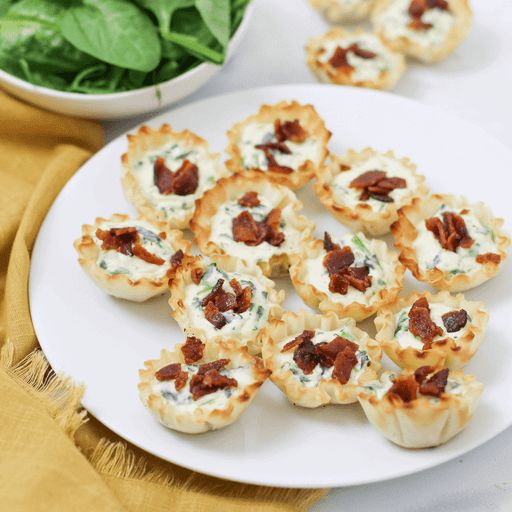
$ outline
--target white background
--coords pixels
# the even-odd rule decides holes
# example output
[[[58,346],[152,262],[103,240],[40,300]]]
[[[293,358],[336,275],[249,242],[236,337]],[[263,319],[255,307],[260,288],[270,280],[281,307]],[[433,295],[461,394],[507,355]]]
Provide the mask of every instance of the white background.
[[[411,64],[395,92],[454,113],[486,129],[505,144],[512,148],[512,0],[471,0],[475,13],[473,30],[464,44],[444,62],[429,66]],[[314,512],[343,510],[362,512],[379,510],[396,512],[487,511],[512,510],[512,428],[491,441],[461,458],[415,475],[377,484],[332,490],[327,497],[313,508]],[[305,64],[303,48],[308,37],[322,33],[329,27],[309,6],[305,0],[252,0],[255,5],[254,14],[246,36],[232,59],[218,75],[198,92],[183,101],[181,105],[202,98],[231,91],[263,85],[316,82]],[[107,141],[151,116],[105,123]],[[432,147],[432,152],[444,149]]]

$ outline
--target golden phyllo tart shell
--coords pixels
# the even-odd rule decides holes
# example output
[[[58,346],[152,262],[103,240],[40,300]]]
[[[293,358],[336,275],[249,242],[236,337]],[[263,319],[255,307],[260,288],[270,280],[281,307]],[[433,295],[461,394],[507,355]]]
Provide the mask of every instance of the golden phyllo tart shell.
[[[441,61],[451,54],[462,42],[470,31],[472,19],[472,12],[468,0],[447,0],[448,10],[436,8],[427,9],[420,17],[411,17],[408,10],[413,0],[378,0],[372,13],[372,22],[374,31],[394,49],[419,60],[428,63]]]
[[[389,371],[383,373],[378,381],[361,386],[358,399],[370,423],[379,430],[387,439],[400,446],[407,448],[427,448],[444,444],[464,429],[472,417],[477,406],[483,389],[483,384],[479,382],[471,375],[466,375],[460,370],[449,372],[447,389],[451,388],[451,392],[443,392],[439,397],[435,397],[419,394],[416,399],[406,402],[396,395],[387,393],[391,386],[394,373]],[[404,377],[413,375],[413,370],[408,369],[403,371],[400,376]]]
[[[427,292],[415,293],[381,309],[375,319],[375,325],[377,330],[376,339],[381,345],[387,355],[400,367],[415,369],[422,366],[443,366],[453,370],[467,365],[478,349],[484,336],[489,316],[483,303],[466,300],[462,294],[452,295],[445,291],[434,294]],[[409,330],[409,321],[408,312],[413,304],[420,298],[424,298],[428,301],[431,318],[443,332],[435,336],[432,344],[425,347],[422,340],[412,334]],[[464,310],[467,316],[466,324],[459,330],[451,333],[447,331],[442,316],[450,312]]]
[[[320,315],[305,311],[285,313],[281,320],[272,320],[263,332],[262,354],[266,367],[272,371],[271,379],[293,404],[304,407],[313,408],[329,404],[346,404],[355,402],[359,386],[376,379],[380,371],[382,354],[380,346],[363,331],[357,328],[352,318],[340,318],[331,312],[324,315]],[[348,381],[342,385],[339,379],[333,377],[333,367],[325,368],[318,363],[311,374],[305,374],[294,361],[294,350],[282,352],[285,345],[305,331],[316,331],[312,341],[315,345],[323,341],[329,342],[338,336],[342,337],[359,346],[356,353],[357,363],[352,369]]]
[[[346,294],[329,291],[330,276],[323,263],[328,251],[324,249],[324,240],[312,240],[304,244],[302,253],[293,257],[293,261],[290,270],[290,277],[298,294],[307,305],[322,312],[333,312],[341,317],[351,317],[358,321],[364,320],[375,313],[378,309],[395,300],[403,287],[403,277],[405,269],[400,263],[396,252],[389,249],[384,241],[373,239],[368,239],[361,233],[354,234],[350,233],[337,238],[333,237],[333,241],[341,247],[350,246],[355,257],[355,266],[363,266],[368,264],[373,283],[363,292],[350,286]]]
[[[416,279],[427,282],[435,288],[454,292],[461,291],[476,287],[494,276],[505,262],[510,239],[502,230],[503,219],[495,218],[490,210],[482,203],[470,203],[466,198],[459,196],[436,194],[424,199],[415,198],[411,205],[404,206],[398,212],[398,220],[392,225],[391,230],[395,240],[395,245],[400,253],[400,260],[413,274]],[[475,241],[470,248],[458,247],[455,252],[443,248],[433,233],[426,228],[425,220],[440,215],[444,212],[453,212],[463,217],[469,236]],[[489,258],[484,255],[496,255]]]
[[[134,134],[128,135],[128,151],[121,156],[124,169],[122,184],[126,197],[136,208],[139,214],[149,220],[167,222],[171,228],[187,229],[194,212],[195,202],[205,191],[214,186],[218,179],[230,174],[220,160],[220,154],[210,152],[208,142],[189,130],[175,131],[167,124],[163,124],[158,130],[144,125]],[[171,172],[176,173],[187,161],[197,167],[198,180],[195,189],[179,188],[175,193],[173,188],[164,189],[167,193],[161,193],[155,181],[155,163],[159,158]]]
[[[361,29],[351,31],[336,26],[323,35],[311,38],[306,47],[306,60],[310,69],[321,82],[386,90],[394,87],[404,73],[406,65],[404,56],[390,47],[376,35]]]
[[[297,189],[303,186],[314,177],[316,171],[323,163],[328,154],[327,144],[331,135],[324,123],[312,105],[302,105],[295,101],[283,101],[274,105],[263,105],[257,113],[236,124],[227,132],[228,140],[227,152],[230,157],[225,165],[234,172],[241,173],[258,170],[266,173],[276,180],[292,189]],[[291,135],[288,139],[285,134],[280,140],[276,131],[276,123],[298,123],[299,135]],[[256,149],[256,145],[274,144],[279,143],[286,145],[285,149],[288,153],[276,149],[268,150],[277,165],[271,166],[266,152],[262,149]],[[284,134],[286,130],[278,132]]]
[[[213,260],[200,256],[184,258],[182,264],[177,268],[170,281],[170,305],[173,317],[186,334],[211,341],[228,337],[236,340],[242,345],[246,345],[251,354],[259,354],[261,350],[261,331],[268,322],[281,317],[283,311],[281,307],[285,294],[284,290],[276,291],[274,282],[265,277],[258,266],[250,266],[235,258],[227,256],[221,256]],[[229,282],[234,278],[242,288],[251,288],[250,297],[247,304],[241,306],[244,311],[240,312],[239,304],[222,314],[225,320],[220,320],[218,328],[206,318],[203,302],[211,293],[219,279],[224,279],[223,290],[227,293],[236,294]]]
[[[162,350],[159,359],[144,362],[145,369],[139,370],[139,380],[138,389],[141,400],[158,421],[168,428],[182,432],[196,434],[225,427],[236,421],[254,398],[257,392],[271,372],[264,368],[261,359],[250,356],[245,347],[241,347],[235,340],[227,340],[205,343],[202,358],[187,365],[180,345],[176,345],[174,351]],[[198,372],[197,366],[225,358],[230,361],[219,371],[223,375],[237,380],[237,385],[215,391],[194,400],[190,387],[192,378]],[[183,388],[176,390],[176,380],[159,381],[155,375],[160,369],[175,363],[180,363],[183,371],[187,373],[187,380]]]
[[[150,222],[144,219],[133,219],[124,214],[115,214],[110,218],[96,218],[94,226],[86,224],[82,226],[82,237],[74,242],[74,246],[79,256],[78,260],[81,266],[99,287],[109,294],[115,297],[137,302],[142,302],[152,297],[163,294],[167,289],[168,278],[167,273],[171,268],[171,258],[174,253],[179,250],[186,252],[190,250],[190,242],[184,239],[182,231],[169,229],[168,224],[161,222]],[[112,228],[128,228],[137,227],[139,244],[153,256],[157,257],[158,264],[148,262],[135,254],[131,255],[121,253],[114,249],[102,250],[103,242],[97,236],[98,230],[107,231]]]
[[[299,214],[302,204],[291,190],[279,184],[262,172],[252,171],[219,180],[215,187],[209,190],[197,201],[195,214],[191,222],[191,228],[194,233],[196,243],[202,253],[213,258],[225,255],[235,257],[250,265],[258,265],[266,276],[279,276],[287,273],[292,256],[301,252],[304,242],[310,238],[315,226],[313,222]],[[265,241],[253,246],[234,240],[232,230],[232,220],[243,211],[248,211],[259,219],[268,214],[273,209],[281,209],[281,231],[285,237],[284,242],[276,247]],[[260,205],[254,208],[242,206],[237,202],[248,192],[257,192]]]
[[[323,15],[326,20],[332,23],[337,23],[354,22],[363,20],[369,16],[376,0],[309,0],[310,4]]]
[[[348,150],[346,154],[342,156],[331,155],[330,160],[318,171],[318,180],[314,185],[314,189],[322,204],[342,223],[354,231],[363,231],[373,236],[378,236],[389,232],[391,224],[397,220],[397,210],[404,205],[410,204],[415,197],[427,197],[430,191],[425,184],[425,178],[416,172],[416,166],[407,158],[397,158],[391,150],[381,154],[370,147],[360,151]],[[351,183],[362,174],[377,170],[384,171],[389,178],[401,178],[406,180],[406,188],[396,188],[387,195],[394,200],[391,202],[385,202],[369,197],[365,200],[360,199],[364,189],[351,187]]]

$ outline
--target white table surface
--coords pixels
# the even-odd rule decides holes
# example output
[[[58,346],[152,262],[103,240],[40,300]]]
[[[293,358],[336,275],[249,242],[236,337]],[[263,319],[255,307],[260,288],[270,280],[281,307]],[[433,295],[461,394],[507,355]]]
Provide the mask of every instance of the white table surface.
[[[412,64],[394,92],[448,110],[486,129],[505,144],[512,148],[512,0],[471,0],[475,13],[473,30],[463,45],[444,62],[429,66]],[[314,512],[338,511],[349,512],[367,512],[392,510],[396,512],[489,511],[512,510],[512,429],[509,429],[490,442],[461,458],[415,475],[377,484],[332,490],[326,498],[313,507]],[[309,37],[323,33],[329,27],[309,6],[306,0],[253,0],[255,5],[253,18],[246,37],[232,59],[219,74],[196,93],[180,103],[180,105],[225,92],[266,85],[292,83],[316,83],[305,63],[303,47]],[[107,141],[149,118],[154,114],[130,119],[104,123]]]

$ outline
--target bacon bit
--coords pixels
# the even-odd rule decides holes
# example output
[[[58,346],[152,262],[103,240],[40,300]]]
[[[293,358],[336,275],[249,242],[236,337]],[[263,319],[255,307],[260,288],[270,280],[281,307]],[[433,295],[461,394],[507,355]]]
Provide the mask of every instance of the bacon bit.
[[[328,287],[330,292],[334,293],[338,293],[342,295],[347,294],[348,290],[348,282],[343,275],[339,274],[331,274]]]
[[[346,246],[341,249],[335,249],[331,250],[324,256],[323,261],[323,265],[327,270],[330,275],[339,273],[343,269],[353,264],[355,260],[354,254],[349,246]]]
[[[400,399],[406,403],[413,401],[417,398],[418,384],[413,376],[397,376],[394,381],[393,384],[387,393],[387,396],[392,399]]]
[[[355,178],[349,185],[352,188],[361,189],[360,200],[365,201],[369,199],[370,197],[376,200],[387,203],[395,201],[389,194],[396,188],[406,188],[407,184],[405,179],[397,177],[387,177],[386,172],[378,170],[371,170],[373,171],[368,171]]]
[[[276,151],[285,154],[291,154],[291,150],[286,145],[284,142],[267,142],[269,143],[255,145],[257,146],[254,147],[261,150],[265,153],[268,151]]]
[[[425,220],[425,225],[428,230],[432,232],[443,249],[456,252],[458,247],[469,248],[474,244],[474,240],[469,235],[463,217],[452,212],[444,212],[442,221],[437,217],[433,217]]]
[[[188,379],[188,372],[182,371],[181,371],[179,375],[176,377],[175,384],[175,389],[178,391],[185,387],[186,384]]]
[[[415,381],[419,384],[423,383],[428,376],[429,375],[435,371],[435,368],[431,366],[423,366],[418,368],[417,368],[414,373]]]
[[[444,392],[447,382],[449,371],[448,367],[440,370],[435,373],[427,380],[421,383],[419,389],[420,393],[426,395],[438,397]]]
[[[294,353],[293,358],[297,365],[306,375],[311,374],[316,366],[320,361],[319,355],[316,350],[315,344],[309,339],[303,339],[303,341],[299,344]]]
[[[230,284],[234,291],[236,296],[237,303],[234,309],[235,312],[239,314],[244,313],[249,307],[251,302],[252,296],[252,289],[248,286],[244,289],[237,280],[234,278],[230,280]]]
[[[132,256],[132,248],[133,244],[139,241],[139,233],[135,227],[125,227],[121,228],[111,228],[108,230],[103,230],[99,228],[96,231],[96,237],[102,241],[101,249],[106,250],[114,250],[125,255]]]
[[[316,345],[317,351],[320,357],[320,364],[324,367],[328,368],[333,366],[339,353],[343,352],[348,347],[351,352],[356,353],[358,349],[358,345],[345,338],[337,335],[333,340],[328,343],[320,343]]]
[[[339,164],[340,171],[344,172],[350,170],[351,168],[352,167],[345,164]]]
[[[280,209],[275,208],[271,210],[265,219],[258,223],[248,211],[244,211],[232,220],[232,232],[234,240],[238,242],[242,242],[250,246],[255,246],[260,244],[265,241],[274,246],[279,246],[285,241],[285,233],[279,232],[281,213]]]
[[[282,166],[278,164],[272,152],[273,151],[278,151],[285,154],[291,154],[290,149],[284,143],[280,142],[273,143],[269,142],[270,143],[256,145],[255,148],[263,151],[267,160],[268,170],[272,172],[275,172],[288,174],[293,172],[293,169],[287,166]]]
[[[181,363],[172,363],[168,365],[161,368],[155,373],[155,377],[160,381],[164,381],[171,380],[175,379],[180,374],[181,370]]]
[[[448,10],[449,6],[446,0],[412,0],[409,6],[408,12],[412,19],[413,20],[409,23],[409,27],[415,30],[425,30],[433,27],[432,23],[424,23],[421,19],[423,15],[427,10],[435,8],[442,10]]]
[[[476,256],[476,262],[482,264],[490,263],[499,264],[501,261],[501,257],[499,254],[491,253],[484,253],[486,254],[481,254]]]
[[[424,296],[415,301],[408,313],[409,321],[409,329],[412,334],[419,337],[423,342],[424,344],[429,342],[431,343],[434,337],[443,335],[443,329],[435,324],[430,317],[430,308],[427,300]]]
[[[230,363],[230,359],[224,358],[200,365],[197,374],[202,375],[213,369],[219,371],[223,368],[228,364]]]
[[[133,255],[151,264],[159,265],[160,266],[164,264],[165,260],[153,254],[146,250],[143,246],[136,242],[132,249]]]
[[[194,284],[199,285],[200,282],[203,276],[203,269],[199,268],[193,268],[190,273],[192,281]]]
[[[349,285],[353,287],[362,292],[365,292],[367,288],[371,287],[372,282],[372,278],[369,274],[369,269],[366,265],[362,267],[354,267],[346,268],[341,271],[341,274],[345,279]]]
[[[442,316],[443,323],[447,332],[456,332],[463,328],[467,323],[468,317],[467,313],[463,308],[458,311],[452,311],[447,313]]]
[[[348,185],[352,188],[358,188],[362,189],[370,186],[375,185],[381,180],[386,178],[386,172],[378,170],[374,170],[370,171],[366,171],[357,177]]]
[[[213,302],[208,302],[204,309],[205,319],[212,324],[216,329],[221,329],[227,322],[225,318]]]
[[[310,330],[304,330],[302,333],[295,338],[289,342],[285,344],[281,351],[283,353],[288,351],[296,347],[305,341],[311,341],[315,334],[315,332]]]
[[[209,303],[213,303],[220,311],[226,311],[233,308],[236,304],[236,296],[223,290],[224,279],[218,279],[211,292],[207,296],[202,299],[201,305],[205,308]]]
[[[332,67],[336,68],[347,68],[347,70],[352,70],[353,68],[348,62],[347,58],[348,50],[338,46],[331,57],[328,62]]]
[[[287,140],[298,143],[304,142],[307,139],[308,135],[307,131],[301,126],[299,120],[287,121],[282,122],[277,118],[274,123],[274,130],[276,138],[279,142],[283,142]]]
[[[356,43],[355,43],[350,46],[348,50],[353,52],[354,54],[360,58],[368,60],[369,59],[373,59],[377,57],[377,54],[371,51],[362,48]]]
[[[334,368],[332,374],[333,378],[336,378],[342,384],[346,384],[349,380],[353,369],[357,363],[357,358],[355,352],[348,346],[343,349],[343,351],[337,354],[334,364]]]
[[[166,240],[167,236],[167,233],[165,231],[161,231],[163,232],[160,232],[158,236],[163,240]]]
[[[164,158],[157,158],[154,165],[154,183],[157,187],[160,193],[164,195],[176,194],[181,196],[193,194],[197,189],[199,181],[199,176],[198,167],[188,160],[184,160],[179,168],[176,172],[172,172],[165,164]]]
[[[329,233],[328,232],[324,232],[324,241],[323,246],[325,251],[327,252],[332,251],[336,249],[340,249],[339,245],[334,243],[333,243],[332,239]]]
[[[181,351],[184,355],[185,363],[190,364],[194,363],[201,359],[203,356],[205,345],[201,340],[197,338],[192,336],[187,336],[185,344],[181,347]]]
[[[174,270],[181,265],[182,261],[183,261],[184,255],[183,251],[180,249],[174,253],[171,257],[170,261],[171,265],[171,268]]]
[[[238,201],[238,204],[245,207],[255,207],[260,205],[261,204],[258,196],[258,193],[254,191],[248,191],[250,192],[246,192]]]
[[[231,387],[237,387],[238,383],[236,379],[228,377],[219,373],[219,370],[225,366],[229,360],[221,359],[201,366],[196,374],[192,378],[190,384],[190,388],[193,400],[196,400],[203,396],[216,392],[217,390],[224,389]]]
[[[424,22],[420,19],[413,19],[408,25],[411,29],[419,31],[422,30],[427,30],[432,28],[434,24]]]

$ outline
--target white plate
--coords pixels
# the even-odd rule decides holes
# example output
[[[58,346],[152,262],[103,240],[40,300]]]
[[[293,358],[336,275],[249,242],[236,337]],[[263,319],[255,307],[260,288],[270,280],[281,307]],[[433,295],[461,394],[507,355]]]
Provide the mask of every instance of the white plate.
[[[127,148],[124,136],[112,142],[87,162],[67,184],[51,208],[41,228],[33,254],[30,283],[31,314],[38,338],[52,366],[87,385],[83,405],[106,426],[136,445],[164,459],[207,474],[248,483],[290,487],[343,486],[373,482],[405,475],[440,464],[480,445],[512,424],[512,374],[509,370],[512,359],[511,296],[506,284],[512,281],[509,263],[497,278],[468,293],[468,298],[485,300],[492,314],[485,342],[468,369],[486,384],[481,404],[467,430],[442,447],[425,450],[403,450],[390,443],[368,424],[358,404],[309,410],[290,405],[276,387],[269,381],[239,421],[225,430],[194,436],[172,432],[159,425],[140,403],[137,391],[137,371],[146,359],[157,357],[161,348],[183,340],[164,297],[139,305],[111,298],[98,289],[79,267],[71,242],[79,236],[81,224],[115,212],[134,211],[121,195],[119,155]],[[262,88],[225,95],[195,103],[155,118],[151,123],[154,127],[168,121],[176,129],[190,128],[208,139],[216,151],[224,149],[226,129],[264,104],[290,98],[313,103],[334,135],[330,149],[339,151],[371,145],[382,151],[392,148],[398,154],[412,157],[434,191],[463,193],[473,200],[485,200],[498,215],[511,219],[512,200],[508,185],[504,187],[504,177],[512,166],[512,153],[477,128],[441,112],[397,96],[364,90],[321,85],[295,85]],[[317,222],[317,235],[325,229],[341,232],[346,231],[321,207],[308,186],[298,194],[305,203],[305,213]],[[277,282],[287,290],[286,306],[293,310],[304,307],[285,278]],[[408,287],[419,285],[408,275]]]

